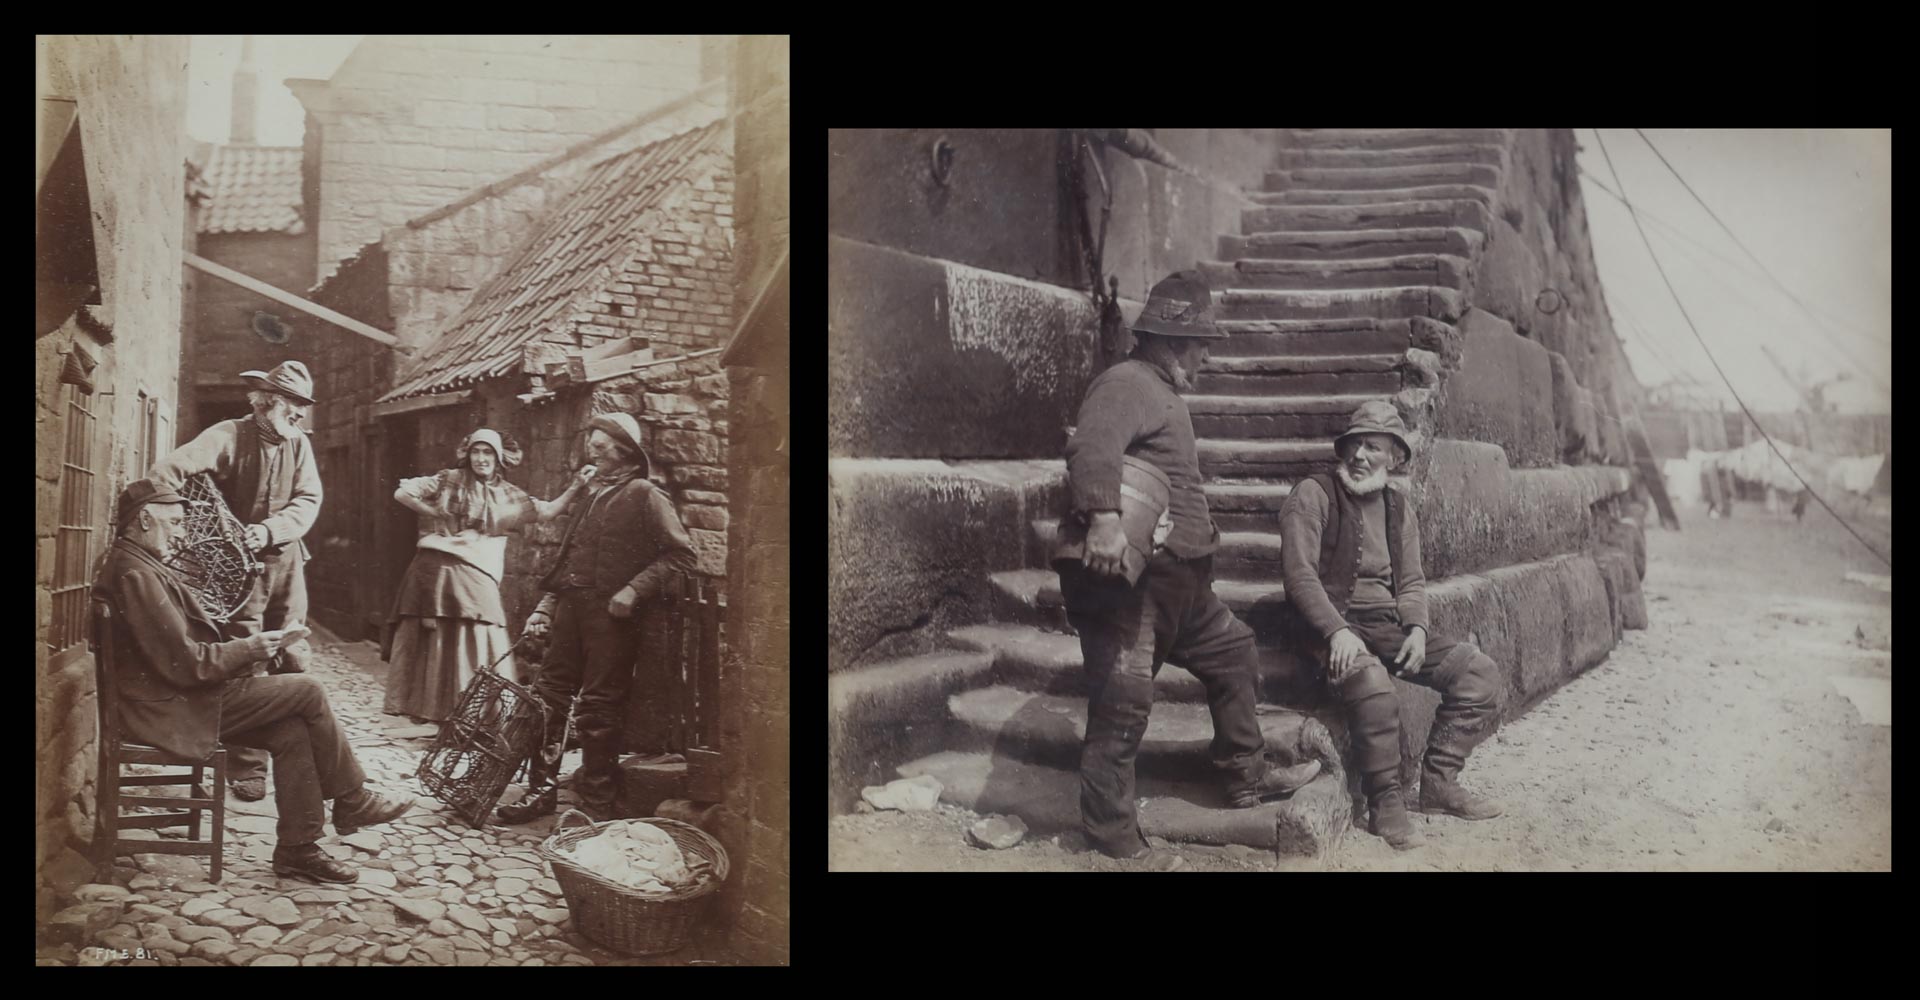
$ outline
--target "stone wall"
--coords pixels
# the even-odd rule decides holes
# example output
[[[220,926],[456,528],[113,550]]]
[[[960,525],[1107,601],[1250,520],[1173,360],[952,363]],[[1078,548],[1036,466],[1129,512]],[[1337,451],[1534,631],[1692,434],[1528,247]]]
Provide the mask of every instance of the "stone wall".
[[[93,660],[83,644],[53,651],[48,644],[68,418],[58,377],[67,351],[79,344],[100,362],[92,374],[96,389],[85,401],[95,414],[91,443],[92,487],[85,521],[94,528],[81,572],[89,577],[105,549],[112,500],[128,481],[139,477],[140,391],[160,399],[160,414],[172,422],[177,391],[186,154],[185,115],[187,42],[184,36],[40,36],[37,47],[41,96],[74,100],[85,152],[102,302],[36,341],[36,913],[44,923],[61,893],[86,880],[91,870],[81,852],[91,840],[94,815],[97,725]],[[111,328],[111,343],[97,332]]]
[[[1516,129],[1484,250],[1476,264],[1467,297],[1475,309],[1506,324],[1506,332],[1544,350],[1552,374],[1553,416],[1550,447],[1538,438],[1508,452],[1515,465],[1550,465],[1556,462],[1627,464],[1628,453],[1619,422],[1644,398],[1612,326],[1594,259],[1578,178],[1573,135],[1568,129]],[[1449,417],[1447,410],[1506,404],[1494,400],[1506,389],[1489,371],[1510,375],[1511,362],[1480,363],[1486,355],[1541,354],[1485,336],[1486,351],[1464,360],[1469,380],[1452,382],[1438,399],[1443,433],[1493,441],[1461,427],[1473,418]]]
[[[390,228],[534,164],[549,155],[692,90],[701,80],[700,36],[369,36],[326,83],[300,83],[295,90],[324,129],[319,170],[323,196],[318,226],[320,271],[324,273]]]
[[[721,746],[726,775],[715,831],[736,867],[715,909],[733,951],[750,962],[789,963],[789,792],[790,784],[789,611],[790,533],[788,504],[790,443],[788,338],[783,307],[779,326],[741,331],[751,338],[731,360],[726,464],[730,505],[728,575],[731,582],[722,673]],[[737,47],[731,100],[735,117],[735,256],[734,315],[742,318],[788,248],[789,44],[786,36],[745,36]]]
[[[1218,235],[1237,230],[1240,209],[1253,206],[1238,188],[1257,187],[1279,148],[1273,130],[1154,130],[1178,168],[1138,158],[1111,148],[1101,136],[1049,130],[830,130],[829,225],[829,450],[834,456],[928,458],[1057,458],[1088,380],[1132,345],[1099,343],[1067,164],[1079,157],[1096,240],[1104,198],[1090,163],[1100,161],[1113,197],[1101,265],[1116,278],[1124,315],[1135,315],[1153,281],[1217,256]],[[931,151],[943,138],[953,150],[953,168],[943,184],[933,175]]]

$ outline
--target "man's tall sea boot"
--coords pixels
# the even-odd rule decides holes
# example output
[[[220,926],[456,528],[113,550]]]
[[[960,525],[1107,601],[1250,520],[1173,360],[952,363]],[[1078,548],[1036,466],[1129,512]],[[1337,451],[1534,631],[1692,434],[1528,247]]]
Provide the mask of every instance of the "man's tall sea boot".
[[[1369,831],[1382,837],[1397,850],[1408,850],[1425,842],[1408,817],[1401,789],[1400,724],[1397,700],[1382,675],[1374,682],[1379,686],[1366,692],[1342,691],[1348,699],[1349,726],[1354,768],[1362,776],[1362,786],[1369,803]],[[1353,683],[1366,684],[1368,678],[1362,677]]]
[[[557,807],[557,759],[552,763],[548,762],[548,747],[544,745],[534,750],[529,769],[528,793],[519,802],[498,807],[497,813],[502,823],[512,825],[522,824],[542,816],[551,815]]]
[[[1458,755],[1437,747],[1430,747],[1423,762],[1419,804],[1422,812],[1440,812],[1471,820],[1491,819],[1502,814],[1504,808],[1496,801],[1470,792],[1457,782],[1458,773],[1464,764],[1464,755]]]
[[[1408,850],[1424,845],[1424,838],[1414,826],[1406,810],[1396,766],[1395,771],[1363,776],[1363,785],[1369,801],[1369,828],[1371,832],[1383,838],[1396,850]]]
[[[1502,685],[1496,665],[1482,653],[1468,657],[1468,667],[1448,689],[1434,721],[1422,767],[1420,809],[1426,812],[1442,812],[1470,820],[1486,820],[1500,815],[1503,810],[1498,802],[1469,792],[1458,784],[1458,775],[1470,753],[1492,732],[1498,715]]]
[[[582,734],[583,763],[574,783],[574,789],[580,797],[580,808],[598,823],[617,818],[617,800],[620,783],[620,771],[618,765],[618,738],[603,732]]]

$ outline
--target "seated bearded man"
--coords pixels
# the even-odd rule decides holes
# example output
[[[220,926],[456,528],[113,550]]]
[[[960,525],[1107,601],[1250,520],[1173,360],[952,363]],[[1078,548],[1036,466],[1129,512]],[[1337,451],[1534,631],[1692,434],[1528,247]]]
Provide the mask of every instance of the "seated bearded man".
[[[1334,475],[1314,475],[1295,487],[1280,511],[1285,592],[1305,623],[1307,647],[1347,710],[1353,755],[1370,808],[1370,829],[1400,850],[1421,844],[1401,798],[1400,717],[1388,665],[1404,679],[1442,693],[1421,770],[1420,809],[1479,820],[1500,815],[1500,806],[1463,789],[1456,780],[1469,752],[1490,734],[1497,721],[1504,683],[1494,662],[1471,643],[1429,637],[1417,517],[1411,498],[1388,482],[1388,472],[1413,456],[1405,428],[1392,403],[1371,400],[1358,408],[1335,445],[1338,461]]]
[[[114,671],[119,722],[126,737],[196,761],[209,756],[217,742],[269,752],[280,819],[272,862],[275,873],[320,882],[354,882],[356,871],[323,852],[316,842],[323,832],[324,800],[334,800],[332,823],[340,834],[393,820],[410,808],[410,799],[390,799],[371,790],[319,681],[305,674],[250,676],[254,664],[279,652],[292,630],[268,630],[225,641],[194,596],[163,561],[184,538],[185,499],[151,480],[137,480],[122,493],[118,507],[119,536],[106,558],[93,593],[114,608]]]

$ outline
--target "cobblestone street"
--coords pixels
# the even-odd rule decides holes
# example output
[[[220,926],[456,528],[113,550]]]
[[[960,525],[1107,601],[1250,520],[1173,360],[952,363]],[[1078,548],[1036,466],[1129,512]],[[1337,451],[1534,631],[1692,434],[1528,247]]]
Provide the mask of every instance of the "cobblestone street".
[[[80,889],[81,906],[106,910],[87,914],[80,927],[111,925],[80,949],[69,943],[40,949],[39,965],[488,965],[492,966],[706,964],[722,962],[719,952],[697,939],[678,953],[644,960],[601,949],[573,929],[562,893],[536,850],[560,814],[517,827],[491,825],[476,831],[423,791],[412,776],[436,729],[381,712],[385,666],[371,643],[317,643],[312,673],[325,684],[336,712],[373,787],[415,797],[415,808],[398,820],[342,837],[328,829],[319,846],[358,870],[357,883],[329,887],[275,875],[271,867],[276,811],[271,780],[265,800],[246,803],[228,794],[224,878],[211,884],[204,859],[160,853],[117,858],[110,881]],[[576,801],[570,789],[561,789],[561,813]],[[562,764],[563,775],[580,764],[577,750]],[[122,837],[154,836],[152,831],[122,830]],[[516,784],[502,801],[513,801],[522,791]]]

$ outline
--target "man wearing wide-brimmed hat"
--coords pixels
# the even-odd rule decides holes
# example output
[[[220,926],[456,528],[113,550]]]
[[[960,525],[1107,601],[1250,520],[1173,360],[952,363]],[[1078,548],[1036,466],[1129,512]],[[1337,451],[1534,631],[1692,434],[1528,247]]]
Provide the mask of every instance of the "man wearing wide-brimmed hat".
[[[1184,271],[1159,282],[1133,326],[1139,342],[1129,359],[1098,375],[1090,386],[1066,451],[1072,511],[1063,519],[1055,559],[1069,620],[1079,633],[1090,692],[1081,760],[1081,806],[1084,828],[1093,848],[1154,870],[1172,870],[1181,860],[1152,850],[1139,830],[1135,802],[1135,759],[1152,709],[1154,678],[1164,659],[1173,659],[1197,676],[1205,687],[1214,727],[1212,760],[1224,778],[1228,805],[1250,809],[1263,797],[1293,791],[1319,773],[1317,760],[1283,769],[1269,764],[1256,716],[1256,665],[1253,634],[1212,592],[1212,559],[1218,539],[1202,490],[1191,416],[1178,390],[1190,389],[1211,341],[1226,337],[1212,322],[1211,292],[1197,273]]]
[[[1421,772],[1420,809],[1485,820],[1500,814],[1499,805],[1462,789],[1456,779],[1469,753],[1494,730],[1502,699],[1502,679],[1494,662],[1470,642],[1430,637],[1416,511],[1410,497],[1389,480],[1389,471],[1405,464],[1414,455],[1410,436],[1392,402],[1378,399],[1361,404],[1335,443],[1337,462],[1334,473],[1311,476],[1294,487],[1280,513],[1285,594],[1304,620],[1306,650],[1323,668],[1347,712],[1353,753],[1369,803],[1371,829],[1399,850],[1422,843],[1405,810],[1400,779],[1400,715],[1390,672],[1441,693]]]
[[[208,472],[235,516],[246,524],[246,542],[264,566],[249,599],[233,616],[226,630],[234,638],[305,622],[308,608],[303,566],[309,556],[302,538],[315,521],[322,499],[321,483],[311,444],[300,429],[314,401],[312,376],[300,361],[287,360],[268,371],[245,371],[239,376],[248,383],[252,417],[217,422],[150,469],[149,478],[178,488],[194,475]],[[229,784],[240,799],[257,800],[264,796],[267,754],[253,749],[234,749]],[[302,639],[256,667],[256,673],[303,672],[311,647]]]
[[[613,818],[618,788],[618,762],[627,697],[634,676],[637,633],[632,620],[637,605],[657,595],[669,576],[694,573],[698,563],[691,542],[667,494],[648,480],[650,464],[636,419],[623,412],[592,417],[586,442],[587,460],[596,468],[589,482],[590,497],[573,515],[553,569],[540,581],[547,594],[526,622],[526,632],[551,635],[535,689],[549,711],[544,746],[559,744],[569,706],[573,704],[584,760],[573,782],[583,810],[599,821]],[[498,810],[502,822],[517,824],[554,812],[557,804],[557,753],[533,754],[527,796]]]

